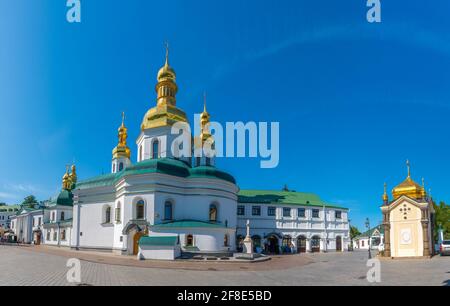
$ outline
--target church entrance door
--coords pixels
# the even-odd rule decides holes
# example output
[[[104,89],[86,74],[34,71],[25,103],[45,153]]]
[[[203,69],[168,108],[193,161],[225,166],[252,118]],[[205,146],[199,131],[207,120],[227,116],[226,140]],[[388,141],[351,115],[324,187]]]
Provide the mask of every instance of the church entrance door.
[[[144,233],[142,232],[138,232],[134,235],[133,242],[133,255],[137,255],[139,251],[139,241],[142,236],[144,236]]]
[[[342,240],[341,236],[337,236],[336,239],[336,251],[342,251]]]
[[[298,253],[306,253],[306,237],[304,236],[300,236],[297,240],[297,245]]]
[[[268,244],[268,252],[271,254],[278,254],[279,252],[279,244],[278,240],[280,239],[274,235],[271,236],[267,238]]]

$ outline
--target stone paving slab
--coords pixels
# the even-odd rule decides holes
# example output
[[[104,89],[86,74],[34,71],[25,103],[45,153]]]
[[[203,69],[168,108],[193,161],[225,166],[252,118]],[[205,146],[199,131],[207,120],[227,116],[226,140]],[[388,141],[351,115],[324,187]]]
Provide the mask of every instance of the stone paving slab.
[[[434,285],[438,286],[449,285],[450,281],[450,257],[437,257],[427,260],[381,261],[382,282],[378,284],[369,284],[365,277],[369,268],[366,267],[367,253],[363,252],[352,252],[350,253],[338,253],[316,254],[304,256],[282,256],[283,264],[291,263],[290,268],[277,269],[269,268],[273,261],[264,263],[268,269],[250,270],[241,269],[214,271],[210,269],[200,270],[169,268],[171,269],[107,264],[85,261],[81,261],[82,283],[99,286],[119,285],[130,286],[136,285],[153,286],[165,285],[180,286],[245,286],[322,285],[326,286],[333,285]],[[0,264],[0,286],[15,285],[25,285],[64,286],[71,285],[66,280],[66,275],[69,269],[66,265],[68,257],[59,255],[36,251],[31,248],[23,248],[0,246],[0,253],[2,257]],[[295,260],[302,257],[310,259],[309,263],[301,265],[296,265]]]

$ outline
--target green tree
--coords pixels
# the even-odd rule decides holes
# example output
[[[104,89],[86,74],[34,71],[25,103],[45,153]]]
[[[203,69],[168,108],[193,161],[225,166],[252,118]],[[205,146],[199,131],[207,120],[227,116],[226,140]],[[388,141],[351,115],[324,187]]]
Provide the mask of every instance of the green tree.
[[[361,233],[358,229],[358,228],[354,226],[350,226],[350,236],[351,240],[352,240],[361,234]]]
[[[445,239],[450,239],[450,206],[448,205],[444,202],[440,202],[439,205],[434,204],[435,214],[435,227],[434,235],[435,241],[437,241],[438,229],[441,228],[443,229],[445,237]]]
[[[34,205],[38,203],[35,197],[36,196],[31,195],[26,197],[25,197],[24,201],[22,203],[23,206],[30,206]]]

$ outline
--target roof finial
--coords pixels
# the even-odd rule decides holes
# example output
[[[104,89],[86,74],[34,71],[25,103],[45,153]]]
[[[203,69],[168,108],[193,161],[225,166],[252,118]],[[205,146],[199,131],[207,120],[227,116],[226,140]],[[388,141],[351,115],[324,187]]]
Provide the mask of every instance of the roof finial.
[[[204,112],[206,113],[207,112],[206,107],[206,98],[207,100],[206,90],[203,95],[204,97],[203,96],[204,100]]]
[[[410,178],[411,177],[410,164],[409,158],[406,163],[407,164],[408,178]]]
[[[385,203],[389,201],[389,198],[387,192],[387,183],[384,183],[384,189],[383,200]]]
[[[122,112],[122,127],[124,127],[125,113],[126,112]]]
[[[167,40],[165,43],[166,53],[166,58],[165,63],[168,67],[169,63],[169,43]]]

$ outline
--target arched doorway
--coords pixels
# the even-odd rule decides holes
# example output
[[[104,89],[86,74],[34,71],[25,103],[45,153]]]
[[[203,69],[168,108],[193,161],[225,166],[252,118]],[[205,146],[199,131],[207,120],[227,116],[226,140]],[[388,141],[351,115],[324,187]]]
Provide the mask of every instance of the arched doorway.
[[[336,239],[336,251],[340,251],[341,253],[342,249],[342,238],[341,236],[337,236]]]
[[[36,231],[35,233],[35,237],[34,241],[35,245],[40,245],[41,243],[41,231]]]
[[[285,253],[291,253],[292,242],[292,238],[288,235],[285,235],[282,240],[282,252]]]
[[[278,254],[279,252],[279,244],[278,237],[274,235],[272,235],[267,238],[267,252],[271,254]]]
[[[313,236],[311,239],[311,252],[315,253],[320,252],[320,242],[321,238],[318,236]]]
[[[257,252],[261,249],[261,237],[259,235],[256,235],[252,236],[252,238],[254,246],[254,250],[252,251]]]
[[[306,253],[306,237],[304,236],[299,236],[297,239],[297,252],[300,253]]]
[[[133,255],[137,255],[139,251],[139,241],[142,236],[144,236],[144,233],[142,232],[138,232],[134,235],[133,240]]]

